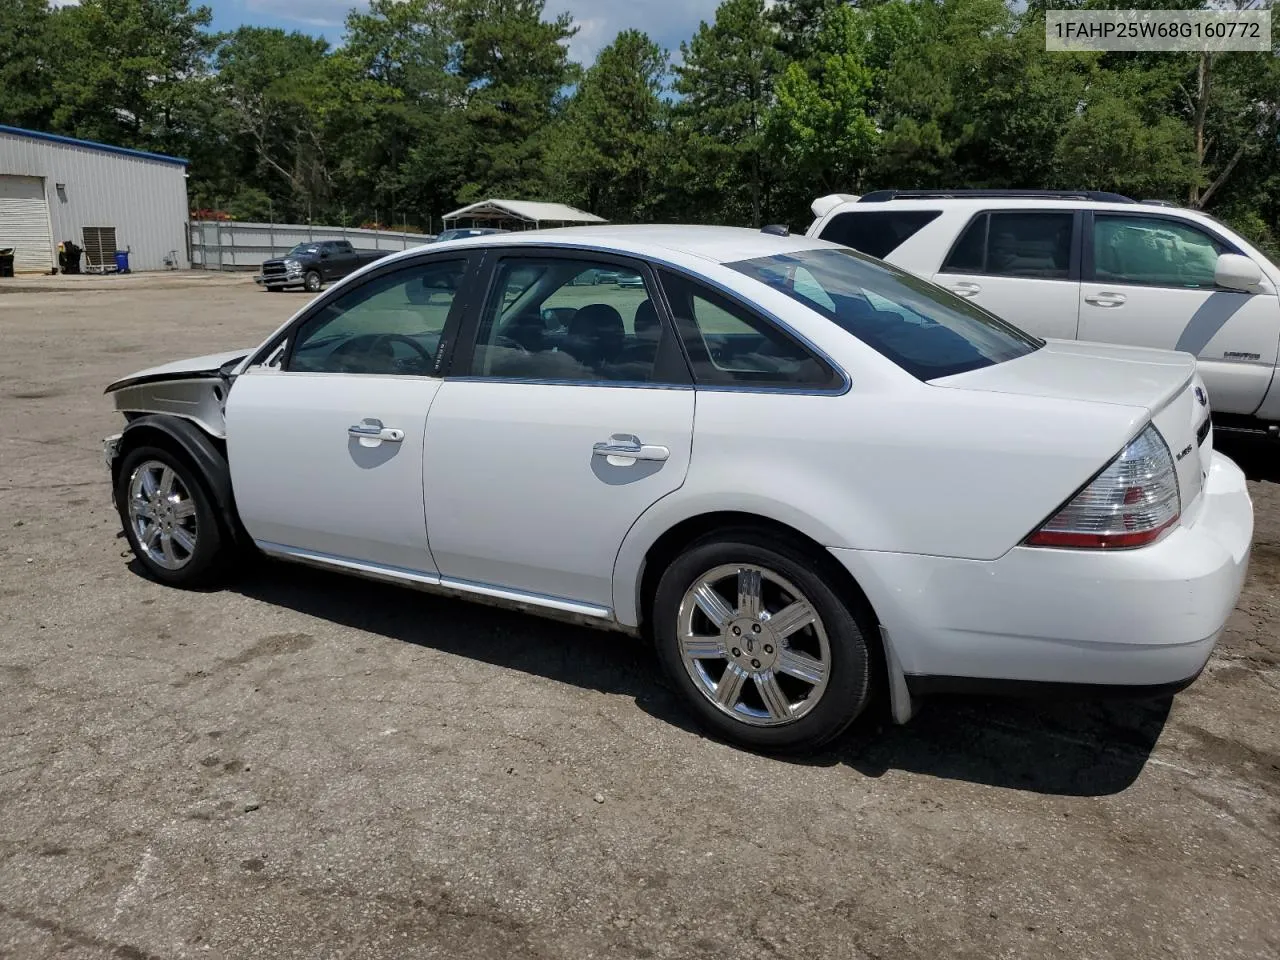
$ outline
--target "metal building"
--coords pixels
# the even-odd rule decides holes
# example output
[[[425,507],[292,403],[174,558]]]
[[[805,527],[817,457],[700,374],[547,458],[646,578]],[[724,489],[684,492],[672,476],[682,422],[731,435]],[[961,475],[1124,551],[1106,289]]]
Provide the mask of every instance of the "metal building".
[[[85,249],[80,269],[114,269],[116,250],[128,251],[131,270],[158,270],[170,266],[188,268],[187,233],[188,210],[186,172],[187,160],[0,125],[0,249],[15,248],[15,272],[49,272],[57,266],[57,244],[71,242]]]

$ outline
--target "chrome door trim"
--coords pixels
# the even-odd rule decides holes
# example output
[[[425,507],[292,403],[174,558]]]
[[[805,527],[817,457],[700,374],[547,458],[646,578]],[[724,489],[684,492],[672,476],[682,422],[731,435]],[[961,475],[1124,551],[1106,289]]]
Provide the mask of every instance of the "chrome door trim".
[[[601,629],[633,632],[632,628],[619,624],[610,608],[563,598],[526,592],[495,585],[471,581],[296,548],[266,541],[255,540],[255,544],[264,554],[275,559],[352,574],[363,578],[412,587],[436,594],[455,597],[568,621]]]

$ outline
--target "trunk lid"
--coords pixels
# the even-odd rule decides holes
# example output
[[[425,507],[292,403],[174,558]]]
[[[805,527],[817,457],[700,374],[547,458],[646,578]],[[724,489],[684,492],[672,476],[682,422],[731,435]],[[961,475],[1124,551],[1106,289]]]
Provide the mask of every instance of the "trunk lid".
[[[1182,509],[1185,514],[1202,489],[1213,451],[1207,398],[1193,355],[1169,351],[1116,345],[1049,340],[1042,349],[1013,360],[930,382],[932,386],[1119,405],[1146,410],[1168,447],[1177,471]]]

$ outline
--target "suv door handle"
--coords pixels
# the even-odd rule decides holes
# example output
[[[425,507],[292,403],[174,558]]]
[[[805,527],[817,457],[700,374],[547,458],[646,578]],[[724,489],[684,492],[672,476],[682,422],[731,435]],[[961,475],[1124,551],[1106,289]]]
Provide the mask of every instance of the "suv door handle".
[[[348,435],[353,438],[360,440],[362,444],[372,445],[383,441],[397,443],[402,442],[404,438],[404,430],[384,427],[381,420],[373,418],[365,418],[360,424],[349,426]]]
[[[959,296],[966,298],[974,296],[982,290],[979,284],[971,282],[958,282],[947,286],[949,290]]]
[[[1127,298],[1123,294],[1103,291],[1097,294],[1092,294],[1085,297],[1086,302],[1105,308],[1116,307],[1124,304]]]
[[[642,444],[637,436],[622,434],[613,434],[608,442],[598,442],[593,445],[593,456],[628,458],[636,462],[640,460],[661,462],[670,459],[670,450],[664,446]]]

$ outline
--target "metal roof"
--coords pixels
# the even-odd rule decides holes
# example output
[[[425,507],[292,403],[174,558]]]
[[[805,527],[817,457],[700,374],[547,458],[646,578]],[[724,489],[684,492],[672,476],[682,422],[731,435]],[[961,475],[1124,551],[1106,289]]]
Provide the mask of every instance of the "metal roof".
[[[175,157],[72,138],[54,134],[0,125],[0,134],[5,134],[57,143],[121,155],[179,165],[186,167],[190,165],[187,159]]]
[[[444,215],[446,221],[464,218],[481,219],[515,219],[533,223],[548,222],[571,223],[606,223],[606,219],[564,204],[543,202],[490,199],[474,203]]]

